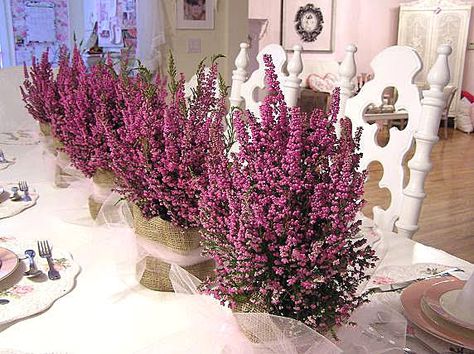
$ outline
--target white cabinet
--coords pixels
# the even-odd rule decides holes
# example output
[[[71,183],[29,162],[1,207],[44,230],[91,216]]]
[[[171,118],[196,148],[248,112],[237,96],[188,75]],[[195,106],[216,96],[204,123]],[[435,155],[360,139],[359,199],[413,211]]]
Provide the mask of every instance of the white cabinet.
[[[426,75],[437,57],[436,48],[442,44],[448,44],[452,47],[453,51],[449,58],[451,79],[449,84],[458,88],[449,112],[449,116],[456,116],[462,84],[465,58],[466,53],[472,2],[450,0],[422,0],[401,4],[400,9],[398,36],[398,44],[415,48],[423,61],[423,69],[417,76],[415,80],[416,84],[421,87],[426,86]]]

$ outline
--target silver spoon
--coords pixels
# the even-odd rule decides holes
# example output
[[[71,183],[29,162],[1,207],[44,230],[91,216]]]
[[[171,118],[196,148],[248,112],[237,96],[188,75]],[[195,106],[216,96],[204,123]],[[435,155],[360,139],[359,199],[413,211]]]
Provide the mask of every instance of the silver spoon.
[[[30,269],[23,274],[29,277],[33,277],[38,275],[42,273],[41,270],[38,269],[35,263],[34,258],[36,254],[34,250],[31,249],[25,250],[25,255],[27,255],[29,260]]]
[[[0,305],[4,305],[9,303],[10,301],[7,299],[0,299]]]

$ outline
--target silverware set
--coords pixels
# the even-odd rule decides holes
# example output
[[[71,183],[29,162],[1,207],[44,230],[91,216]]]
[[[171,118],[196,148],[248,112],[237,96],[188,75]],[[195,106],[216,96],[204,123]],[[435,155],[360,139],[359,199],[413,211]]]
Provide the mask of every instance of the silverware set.
[[[46,259],[49,267],[48,276],[49,280],[57,280],[61,278],[59,272],[54,268],[54,264],[52,259],[52,255],[51,248],[48,242],[49,241],[38,241],[37,244],[38,249],[39,253],[39,256]]]
[[[38,251],[39,256],[46,259],[49,267],[48,276],[49,280],[57,280],[61,278],[60,273],[55,269],[53,260],[52,255],[52,250],[48,240],[42,241],[37,241],[37,245]],[[20,260],[24,260],[28,259],[29,266],[28,270],[24,272],[24,275],[29,278],[38,277],[44,273],[37,267],[34,257],[36,256],[36,252],[32,249],[28,249],[24,251],[25,257],[19,257]],[[11,300],[4,298],[0,298],[0,305],[4,305],[8,304]]]
[[[10,200],[15,201],[21,201],[28,202],[32,200],[30,195],[29,194],[29,189],[28,185],[26,181],[23,180],[18,182],[18,187],[15,186],[10,189],[12,193],[10,197]],[[22,192],[22,195],[19,194],[19,191]]]
[[[448,276],[455,272],[464,272],[464,270],[457,267],[453,267],[437,273],[435,274],[429,275],[415,279],[407,281],[397,283],[380,285],[380,286],[371,289],[372,292],[379,293],[392,292],[396,291],[400,291],[404,289],[413,283],[419,281],[433,278],[437,277]]]

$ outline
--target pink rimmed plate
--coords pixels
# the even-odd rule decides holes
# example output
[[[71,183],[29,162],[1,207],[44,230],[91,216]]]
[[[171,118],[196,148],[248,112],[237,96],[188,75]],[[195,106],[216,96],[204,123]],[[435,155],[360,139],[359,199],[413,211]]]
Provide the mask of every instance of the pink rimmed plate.
[[[16,254],[8,249],[0,247],[0,281],[4,280],[5,279],[15,271],[19,264],[19,260]]]
[[[428,307],[439,316],[448,321],[465,328],[474,331],[474,324],[469,317],[469,315],[472,309],[464,309],[456,307],[456,302],[457,296],[464,286],[466,282],[456,278],[450,277],[451,278],[441,279],[425,291],[423,299]]]
[[[471,331],[462,328],[453,324],[448,326],[442,321],[433,320],[434,317],[428,315],[423,311],[423,307],[427,308],[423,300],[423,295],[428,288],[440,281],[440,278],[434,278],[414,283],[405,289],[401,295],[401,300],[403,307],[405,316],[415,325],[426,332],[440,339],[455,345],[469,349],[474,351],[474,336],[470,335]]]

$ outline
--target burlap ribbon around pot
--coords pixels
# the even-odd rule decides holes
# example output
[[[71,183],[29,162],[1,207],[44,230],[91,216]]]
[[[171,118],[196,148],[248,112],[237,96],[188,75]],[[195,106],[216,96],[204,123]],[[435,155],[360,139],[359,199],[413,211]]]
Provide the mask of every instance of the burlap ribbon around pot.
[[[200,240],[201,236],[200,229],[196,228],[185,229],[178,227],[167,221],[163,220],[159,217],[155,217],[148,220],[144,218],[140,210],[136,205],[132,205],[133,224],[137,238],[137,245],[143,256],[144,265],[139,263],[136,268],[142,267],[143,271],[138,274],[141,284],[153,290],[173,292],[173,289],[169,275],[171,263],[177,264],[190,273],[202,280],[214,275],[215,264],[213,260],[201,257]]]
[[[146,219],[142,214],[139,208],[135,204],[132,207],[133,222],[136,234],[146,238],[150,240],[155,241],[171,249],[176,253],[184,255],[195,249],[200,247],[201,234],[199,228],[191,228],[185,229],[174,225],[170,222],[164,220],[159,217],[154,217],[150,219]]]
[[[89,196],[88,200],[90,215],[95,221],[103,203],[111,193],[114,186],[115,177],[112,171],[102,169],[98,169],[92,177],[93,184],[93,188],[92,195]]]
[[[255,321],[252,321],[253,317],[249,316],[246,318],[249,319],[246,323],[248,327],[240,326],[242,333],[253,343],[259,343],[262,341],[273,341],[276,339],[275,334],[275,329],[273,324],[270,319],[265,319],[265,321],[262,321],[262,317],[255,318]],[[255,313],[269,313],[268,307],[261,305],[256,305],[248,301],[244,301],[246,302],[238,303],[236,307],[233,311],[235,313],[246,313],[250,314]],[[259,299],[262,297],[258,294],[251,297],[255,299]],[[255,333],[259,333],[259,337],[255,336]]]
[[[51,127],[50,123],[40,122],[39,121],[39,126],[41,133],[45,136],[51,136]]]
[[[173,287],[169,276],[171,264],[153,257],[145,257],[145,268],[139,282],[147,288],[154,290],[168,292],[173,292]],[[184,269],[201,280],[205,280],[209,276],[213,276],[215,265],[213,260],[205,260],[205,261],[192,265],[184,267],[182,268]]]

